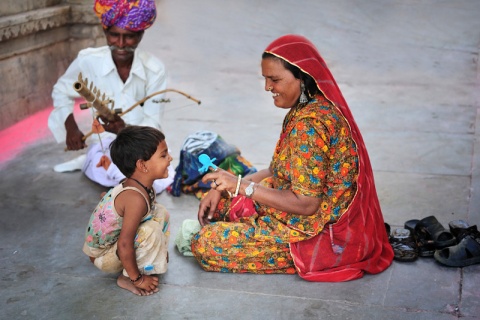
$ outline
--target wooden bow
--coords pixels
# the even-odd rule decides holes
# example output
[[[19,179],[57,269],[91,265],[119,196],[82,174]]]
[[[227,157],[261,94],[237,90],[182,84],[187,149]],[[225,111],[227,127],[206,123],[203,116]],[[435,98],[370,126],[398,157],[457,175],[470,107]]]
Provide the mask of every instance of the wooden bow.
[[[92,81],[89,85],[87,78],[83,79],[81,73],[79,73],[78,80],[74,83],[73,88],[88,102],[80,106],[83,110],[91,107],[95,108],[97,112],[97,116],[101,116],[105,118],[109,121],[113,120],[116,114],[121,117],[144,103],[152,97],[168,92],[176,92],[195,102],[200,106],[201,101],[192,97],[192,96],[179,90],[167,88],[151,94],[134,104],[123,112],[119,109],[114,109],[114,103],[113,99],[109,98],[102,94],[98,88],[94,87]],[[85,141],[88,137],[94,133],[93,129],[82,138]],[[108,104],[111,104],[111,108],[108,108]]]

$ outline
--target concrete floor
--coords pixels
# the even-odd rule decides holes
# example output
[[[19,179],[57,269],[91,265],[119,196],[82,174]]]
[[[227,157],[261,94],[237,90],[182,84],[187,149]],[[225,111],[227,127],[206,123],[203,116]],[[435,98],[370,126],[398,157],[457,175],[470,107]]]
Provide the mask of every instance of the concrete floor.
[[[434,215],[446,226],[452,219],[466,219],[472,224],[480,224],[479,79],[480,2],[476,0],[301,1],[285,0],[269,1],[171,0],[161,1],[157,23],[146,32],[142,46],[158,55],[170,69],[170,87],[182,90],[202,100],[200,108],[181,96],[169,95],[172,100],[165,113],[164,129],[176,164],[183,139],[196,130],[215,131],[240,148],[244,156],[260,169],[268,165],[285,111],[273,107],[270,94],[264,92],[259,65],[261,52],[275,38],[286,33],[302,33],[316,44],[337,80],[364,136],[371,158],[385,221],[400,227],[406,220]],[[172,243],[183,219],[195,219],[198,202],[191,196],[183,195],[177,198],[162,193],[160,200],[171,212],[172,230],[169,271],[160,277],[160,292],[150,297],[138,297],[116,287],[114,275],[103,274],[93,267],[81,250],[85,226],[103,188],[92,183],[79,172],[59,174],[52,171],[53,165],[73,157],[79,153],[65,153],[62,146],[55,144],[46,127],[47,110],[1,132],[0,233],[0,319],[469,319],[478,319],[480,312],[480,265],[463,268],[447,268],[426,257],[411,263],[394,263],[385,272],[346,283],[309,283],[296,276],[209,273],[202,271],[193,258],[181,256]]]

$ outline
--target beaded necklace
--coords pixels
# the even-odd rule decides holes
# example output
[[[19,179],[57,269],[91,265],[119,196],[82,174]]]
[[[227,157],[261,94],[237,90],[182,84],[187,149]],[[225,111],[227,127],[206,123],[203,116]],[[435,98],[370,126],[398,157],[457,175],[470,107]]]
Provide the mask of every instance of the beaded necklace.
[[[155,192],[153,188],[153,187],[150,189],[145,186],[140,182],[136,179],[130,177],[130,179],[131,179],[138,183],[147,193],[149,197],[150,201],[150,208],[152,208],[154,203],[155,197]]]

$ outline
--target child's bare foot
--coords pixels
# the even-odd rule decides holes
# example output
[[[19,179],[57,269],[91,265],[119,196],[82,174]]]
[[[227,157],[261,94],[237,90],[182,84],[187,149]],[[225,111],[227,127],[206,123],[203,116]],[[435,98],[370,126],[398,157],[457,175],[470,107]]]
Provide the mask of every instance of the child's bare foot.
[[[145,296],[153,294],[159,291],[158,287],[151,291],[147,291],[143,289],[138,288],[131,282],[129,278],[126,277],[122,274],[121,273],[117,279],[117,285],[122,288],[127,290],[137,295],[141,296]]]

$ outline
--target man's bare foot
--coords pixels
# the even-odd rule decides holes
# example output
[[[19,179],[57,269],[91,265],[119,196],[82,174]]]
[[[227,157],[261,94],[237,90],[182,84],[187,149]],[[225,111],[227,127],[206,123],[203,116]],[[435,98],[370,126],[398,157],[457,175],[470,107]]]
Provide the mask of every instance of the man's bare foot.
[[[122,288],[127,290],[137,295],[141,296],[145,296],[153,294],[159,291],[159,289],[155,287],[155,290],[149,291],[147,291],[143,289],[138,288],[131,282],[129,278],[126,277],[122,274],[121,273],[117,279],[117,285]]]

